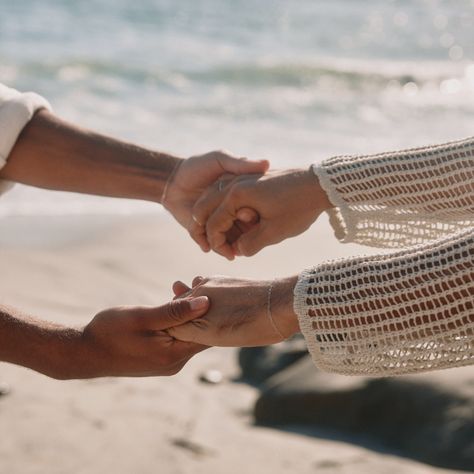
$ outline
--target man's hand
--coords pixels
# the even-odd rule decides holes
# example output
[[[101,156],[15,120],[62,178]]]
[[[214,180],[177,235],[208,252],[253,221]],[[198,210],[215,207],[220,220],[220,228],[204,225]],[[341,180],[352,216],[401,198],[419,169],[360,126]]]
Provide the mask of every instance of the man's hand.
[[[244,158],[238,158],[222,151],[215,151],[202,155],[189,158],[180,162],[167,187],[163,204],[173,215],[180,224],[187,229],[193,228],[192,209],[199,197],[210,187],[217,190],[221,184],[219,178],[226,182],[237,175],[262,174],[268,170],[269,164],[267,160],[251,161]],[[210,250],[203,228],[200,232],[194,231],[191,235],[204,251]],[[232,240],[232,235],[240,233],[237,222],[227,229],[227,237]],[[245,224],[241,228],[246,229]]]
[[[271,171],[263,176],[255,175],[237,177],[220,192],[207,193],[194,205],[193,216],[195,222],[191,228],[191,235],[196,239],[205,226],[208,242],[213,250],[231,260],[237,255],[252,256],[266,246],[278,243],[287,238],[295,236],[307,230],[322,212],[332,206],[321,187],[318,180],[311,170]],[[251,224],[230,242],[227,233],[235,226],[236,222]],[[254,218],[257,213],[258,220]]]
[[[201,194],[218,179],[228,175],[265,173],[269,165],[267,161],[252,161],[234,157],[224,152],[217,151],[186,159],[157,151],[151,150],[88,130],[67,122],[45,110],[40,110],[24,128],[9,156],[7,165],[0,170],[0,178],[42,188],[107,196],[160,202],[168,208],[179,223],[188,229],[190,224],[192,207]],[[195,239],[207,252],[209,248],[203,232],[200,238]],[[240,235],[245,226],[239,229],[236,225],[236,235]],[[232,240],[232,231],[227,236]]]
[[[208,279],[198,277],[193,280],[193,288],[191,289],[181,282],[176,282],[173,287],[175,294],[178,298],[189,293],[195,296],[208,296],[211,302],[211,308],[204,316],[193,320],[183,325],[176,326],[168,330],[169,334],[178,339],[185,341],[208,345],[244,347],[259,346],[276,343],[290,336],[299,331],[297,317],[293,309],[293,290],[296,283],[297,277],[293,277],[272,282],[237,278],[215,277]],[[268,292],[272,284],[271,294]]]
[[[85,355],[84,373],[77,374],[81,378],[108,376],[152,376],[177,374],[192,356],[206,348],[206,346],[176,340],[165,331],[175,326],[184,324],[205,314],[209,306],[207,297],[176,300],[160,307],[125,307],[105,310],[98,314],[83,330],[82,344]]]

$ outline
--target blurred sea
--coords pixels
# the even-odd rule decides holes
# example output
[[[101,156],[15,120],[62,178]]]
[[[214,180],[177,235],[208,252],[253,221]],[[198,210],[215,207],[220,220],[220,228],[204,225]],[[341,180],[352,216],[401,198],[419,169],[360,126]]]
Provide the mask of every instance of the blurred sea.
[[[366,153],[453,139],[474,135],[474,0],[166,0],[0,0],[0,81],[23,90],[34,90],[46,96],[60,115],[85,126],[143,144],[185,156],[224,147],[240,155],[269,158],[275,167],[302,166],[334,154]],[[157,205],[46,192],[18,186],[1,200],[0,215],[84,214],[156,212]]]

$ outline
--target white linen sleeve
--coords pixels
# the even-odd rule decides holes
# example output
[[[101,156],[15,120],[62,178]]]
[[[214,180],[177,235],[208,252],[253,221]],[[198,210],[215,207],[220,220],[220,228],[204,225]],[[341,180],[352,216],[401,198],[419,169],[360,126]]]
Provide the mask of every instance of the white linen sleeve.
[[[36,111],[43,108],[51,110],[51,106],[44,98],[37,94],[31,92],[25,93],[21,93],[0,83],[0,170],[6,163],[9,155],[21,132],[25,126],[33,116]],[[8,182],[0,181],[0,193],[3,192],[11,186]]]
[[[315,364],[323,370],[349,375],[390,376],[474,364],[474,228],[447,237],[395,253],[338,260],[319,265],[300,274],[294,293],[294,307],[302,331]]]
[[[402,248],[436,239],[474,226],[474,137],[444,144],[394,152],[363,156],[336,156],[312,167],[326,193],[335,207],[329,211],[330,221],[339,240],[382,248]]]

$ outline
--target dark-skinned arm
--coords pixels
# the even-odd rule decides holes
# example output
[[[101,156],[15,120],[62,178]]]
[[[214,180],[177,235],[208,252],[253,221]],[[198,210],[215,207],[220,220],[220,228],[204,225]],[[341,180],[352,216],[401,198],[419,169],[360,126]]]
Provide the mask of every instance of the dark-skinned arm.
[[[12,308],[0,306],[0,361],[7,362],[26,367],[56,379],[78,379],[108,376],[145,376],[172,375],[178,372],[192,356],[206,348],[202,345],[177,341],[165,331],[176,325],[182,324],[205,314],[208,309],[209,303],[207,298],[190,298],[185,300],[176,300],[160,307],[122,307],[109,309],[99,313],[84,327],[71,327],[48,322],[23,314]]]

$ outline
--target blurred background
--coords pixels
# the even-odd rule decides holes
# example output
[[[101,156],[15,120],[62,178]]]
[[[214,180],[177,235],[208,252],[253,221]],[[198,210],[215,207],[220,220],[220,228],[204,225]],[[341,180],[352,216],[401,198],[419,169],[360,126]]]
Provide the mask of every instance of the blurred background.
[[[49,99],[56,113],[83,126],[185,157],[219,148],[250,157],[268,158],[274,167],[305,166],[335,154],[370,153],[467,137],[474,134],[474,0],[41,0],[0,0],[0,82],[19,89],[36,91]],[[390,379],[372,379],[321,374],[308,358],[303,341],[297,339],[287,344],[253,350],[211,349],[194,358],[177,377],[58,382],[18,367],[0,363],[0,474],[94,474],[99,473],[234,474],[248,473],[411,474],[474,472],[474,375],[472,367]],[[371,252],[367,248],[337,244],[324,217],[302,236],[231,264],[214,255],[203,255],[180,228],[155,204],[42,191],[18,185],[0,201],[0,300],[42,317],[66,324],[84,325],[101,308],[123,304],[161,304],[171,298],[170,284],[177,278],[188,282],[197,274],[225,274],[267,278],[293,274],[327,259]]]
[[[274,167],[305,165],[331,155],[379,151],[469,136],[474,128],[474,5],[472,0],[310,0],[289,1],[269,0],[178,0],[84,0],[79,2],[63,0],[0,0],[0,81],[23,90],[34,90],[48,97],[58,114],[84,125],[134,141],[187,156],[221,147],[241,155],[270,158]],[[151,206],[63,196],[50,207],[49,196],[18,188],[2,204],[0,213],[148,212]]]

